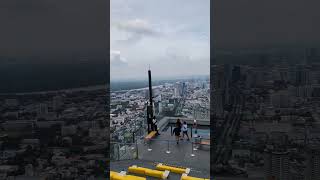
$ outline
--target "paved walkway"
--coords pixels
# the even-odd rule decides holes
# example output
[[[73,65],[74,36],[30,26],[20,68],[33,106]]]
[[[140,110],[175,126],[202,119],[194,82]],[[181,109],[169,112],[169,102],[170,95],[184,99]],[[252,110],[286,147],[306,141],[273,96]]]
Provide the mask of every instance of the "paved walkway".
[[[209,178],[210,174],[210,152],[209,147],[204,147],[195,151],[193,151],[192,145],[191,141],[184,140],[177,144],[176,145],[175,137],[170,135],[170,130],[166,132],[161,132],[161,135],[157,137],[148,145],[143,143],[143,141],[138,143],[138,159],[134,160],[116,161],[110,163],[111,170],[120,171],[122,170],[127,171],[127,168],[132,165],[139,165],[144,167],[155,168],[155,164],[159,163],[163,163],[176,166],[186,167],[191,169],[190,175],[197,177]],[[172,174],[169,179],[180,179],[181,176]],[[170,153],[166,153],[169,149]],[[153,149],[149,152],[148,149]],[[192,153],[195,156],[191,156]]]

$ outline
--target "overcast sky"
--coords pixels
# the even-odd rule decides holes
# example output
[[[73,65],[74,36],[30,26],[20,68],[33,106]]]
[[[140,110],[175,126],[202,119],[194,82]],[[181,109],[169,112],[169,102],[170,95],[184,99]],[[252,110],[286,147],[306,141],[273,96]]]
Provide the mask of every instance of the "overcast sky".
[[[147,72],[149,64],[154,78],[162,78],[189,75],[209,75],[210,53],[210,0],[115,0],[111,0],[110,38],[111,80],[122,80],[136,78],[147,78]]]
[[[39,57],[66,56],[67,58],[60,59],[52,58],[56,61],[67,61],[70,56],[93,54],[107,54],[108,34],[107,27],[109,19],[108,14],[108,1],[100,0],[15,0],[0,0],[0,56],[19,57],[34,56]]]
[[[309,46],[314,46],[320,42],[320,21],[319,23],[320,13],[319,9],[320,5],[320,0],[213,0],[213,6],[214,18],[213,20],[214,24],[213,28],[214,32],[214,36],[215,48],[238,48],[266,46],[288,45]]]

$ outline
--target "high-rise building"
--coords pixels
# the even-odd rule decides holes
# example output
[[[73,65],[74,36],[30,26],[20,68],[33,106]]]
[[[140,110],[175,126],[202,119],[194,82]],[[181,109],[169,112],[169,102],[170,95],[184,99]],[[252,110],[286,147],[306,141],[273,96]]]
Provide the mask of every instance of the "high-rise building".
[[[312,97],[320,97],[320,85],[316,84],[318,85],[313,85],[312,90]]]
[[[278,68],[280,80],[285,82],[289,81],[289,69],[287,68],[280,68],[279,70]]]
[[[250,88],[254,85],[254,73],[252,69],[247,69],[245,75],[245,87],[249,89]]]
[[[54,98],[53,96],[52,102],[52,106],[54,111],[56,111],[61,108],[62,104],[63,106],[63,101],[61,96],[55,96]]]
[[[195,105],[197,106],[194,106],[193,111],[193,117],[196,119],[209,119],[210,117],[210,112],[209,108],[203,107],[199,105]]]
[[[218,65],[214,66],[213,67],[213,85],[214,89],[223,89],[225,86],[225,81],[223,67],[224,66]]]
[[[304,86],[300,86],[296,87],[296,95],[297,97],[301,97],[305,98],[313,96],[312,95],[312,86],[310,85],[302,85]]]
[[[306,179],[304,180],[320,180],[320,147],[319,145],[315,146],[315,145],[313,146],[309,146],[307,150],[307,159],[305,175]]]
[[[176,97],[180,97],[179,89],[175,87],[174,90],[174,96]]]
[[[182,93],[183,95],[186,91],[186,83],[184,81],[182,84]]]
[[[310,84],[310,71],[306,66],[302,65],[298,65],[297,67],[296,65],[295,74],[295,82],[296,86],[302,86]]]
[[[45,103],[40,103],[39,106],[39,113],[38,111],[39,115],[43,115],[48,114],[48,105]]]
[[[269,56],[266,54],[262,54],[261,56],[260,54],[259,61],[259,65],[265,67],[263,66],[267,66],[269,63]]]
[[[221,116],[223,114],[224,110],[224,92],[221,90],[216,90],[212,93],[214,94],[213,99],[214,106],[213,107],[213,114],[219,116]]]
[[[234,66],[232,70],[232,82],[238,82],[240,80],[241,76],[241,71],[240,66]]]
[[[229,83],[231,75],[231,69],[229,65],[215,65],[217,66],[213,66],[213,95],[214,93],[213,100],[214,104],[213,105],[213,114],[220,116],[223,114],[224,110],[224,105],[228,103],[229,101]]]
[[[179,82],[177,82],[174,86],[174,96],[177,97],[181,97],[183,94],[184,89],[183,91],[184,86],[183,83]]]
[[[158,106],[159,110],[158,108],[159,113],[162,113],[163,107],[162,108],[162,104],[163,103],[159,102]]]
[[[267,149],[266,151],[265,149],[264,160],[265,180],[272,180],[270,179],[277,180],[290,180],[290,170],[289,153],[288,151],[284,151],[274,150]]]
[[[305,49],[305,60],[307,64],[308,62],[308,64],[313,62],[317,57],[317,49],[315,48],[309,48]]]

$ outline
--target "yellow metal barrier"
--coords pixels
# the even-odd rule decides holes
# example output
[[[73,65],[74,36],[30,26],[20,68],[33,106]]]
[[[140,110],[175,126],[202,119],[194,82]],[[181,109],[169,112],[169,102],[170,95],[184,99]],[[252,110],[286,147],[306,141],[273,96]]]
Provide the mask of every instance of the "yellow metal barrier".
[[[141,177],[130,175],[126,175],[126,179],[124,180],[146,180],[146,178],[145,177]]]
[[[163,171],[148,169],[149,168],[138,167],[135,165],[134,165],[130,167],[129,166],[128,171],[131,173],[147,176],[163,179],[167,179],[168,175],[169,175],[169,171],[165,170],[167,171]]]
[[[181,179],[179,180],[208,180],[210,179],[202,178],[193,177],[186,175],[188,174],[182,174]]]
[[[110,179],[113,180],[123,180],[124,179],[124,175],[121,174],[113,171],[110,171]]]
[[[110,171],[110,180],[146,180],[146,178],[145,177],[141,177],[129,175],[125,175],[127,174],[124,172],[119,173],[112,171]]]
[[[174,173],[181,174],[189,174],[190,170],[189,168],[181,168],[165,165],[164,165],[161,163],[159,163],[156,167],[157,170],[161,170],[162,171],[167,170]]]
[[[153,138],[156,134],[158,132],[155,131],[153,131],[149,133],[145,138],[145,139],[149,139]]]

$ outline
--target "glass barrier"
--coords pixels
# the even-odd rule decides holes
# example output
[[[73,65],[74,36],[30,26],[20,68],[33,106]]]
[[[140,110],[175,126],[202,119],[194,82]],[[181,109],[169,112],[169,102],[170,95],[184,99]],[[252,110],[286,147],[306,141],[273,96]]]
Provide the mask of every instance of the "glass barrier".
[[[125,143],[115,142],[111,142],[110,145],[110,160],[113,161],[128,160],[137,159],[138,157],[138,148],[136,143]]]
[[[173,162],[177,162],[181,161],[187,157],[193,157],[198,155],[196,151],[201,150],[205,150],[208,146],[210,149],[210,144],[202,144],[203,141],[209,141],[209,139],[199,138],[193,138],[189,141],[179,139],[179,141],[175,140],[175,136],[172,136],[172,139],[168,140],[154,139],[146,140],[142,139],[138,140],[134,143],[111,142],[110,151],[111,151],[110,155],[111,161],[129,160],[138,159],[154,161],[171,163]]]

